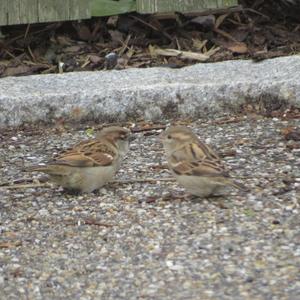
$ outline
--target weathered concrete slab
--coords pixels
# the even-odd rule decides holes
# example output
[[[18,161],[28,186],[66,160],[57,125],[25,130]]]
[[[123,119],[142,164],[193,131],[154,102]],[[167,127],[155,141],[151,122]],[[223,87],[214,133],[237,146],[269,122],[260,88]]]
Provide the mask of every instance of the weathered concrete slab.
[[[263,101],[268,105],[276,107],[278,103],[300,107],[300,56],[292,56],[273,59],[257,63],[250,61],[229,61],[211,64],[199,64],[181,69],[154,68],[148,69],[132,69],[120,71],[80,72],[75,73],[43,75],[4,78],[0,80],[0,127],[13,126],[41,121],[49,122],[62,117],[68,120],[85,121],[83,120],[110,121],[124,120],[139,117],[154,120],[169,117],[184,117],[195,118],[232,111],[238,111],[244,103]]]

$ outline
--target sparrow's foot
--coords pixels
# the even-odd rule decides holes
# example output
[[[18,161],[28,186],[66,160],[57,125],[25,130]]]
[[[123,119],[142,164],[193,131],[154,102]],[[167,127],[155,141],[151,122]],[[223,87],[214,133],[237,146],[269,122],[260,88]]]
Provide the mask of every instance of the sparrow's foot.
[[[64,188],[63,191],[64,194],[67,194],[73,196],[77,196],[81,194],[80,190],[68,189]]]

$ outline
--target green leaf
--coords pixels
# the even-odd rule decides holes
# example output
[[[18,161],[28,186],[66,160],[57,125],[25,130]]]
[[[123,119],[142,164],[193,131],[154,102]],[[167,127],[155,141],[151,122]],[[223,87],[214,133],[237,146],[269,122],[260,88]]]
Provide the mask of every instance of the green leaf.
[[[87,128],[85,132],[87,136],[91,138],[92,137],[94,136],[94,128],[88,128],[88,130]]]

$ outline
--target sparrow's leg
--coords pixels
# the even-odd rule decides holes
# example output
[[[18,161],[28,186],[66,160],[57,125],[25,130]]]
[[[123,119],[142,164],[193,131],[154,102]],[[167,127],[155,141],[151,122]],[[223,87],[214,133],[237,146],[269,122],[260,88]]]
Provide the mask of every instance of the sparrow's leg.
[[[74,189],[70,189],[64,188],[63,191],[63,193],[65,193],[69,195],[76,196],[80,195],[81,193],[81,191],[79,190]]]
[[[196,202],[200,202],[204,200],[205,198],[195,195],[190,195],[192,194],[186,196],[186,197],[189,201]]]

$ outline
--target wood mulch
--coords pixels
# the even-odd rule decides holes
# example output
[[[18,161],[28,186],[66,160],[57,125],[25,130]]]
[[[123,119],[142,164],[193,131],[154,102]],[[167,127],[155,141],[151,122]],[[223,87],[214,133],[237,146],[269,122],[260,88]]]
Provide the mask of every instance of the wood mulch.
[[[147,67],[160,66],[174,68],[178,68],[200,62],[213,62],[238,59],[250,59],[258,61],[268,58],[295,54],[300,52],[300,21],[296,19],[300,14],[299,7],[283,9],[279,4],[271,4],[266,0],[247,1],[243,0],[241,8],[227,11],[221,14],[207,15],[189,15],[175,14],[167,16],[139,15],[134,13],[117,16],[93,19],[80,22],[76,21],[12,26],[2,27],[0,34],[0,77],[36,74],[61,73],[65,72],[116,69],[122,69],[134,67]]]

